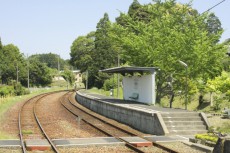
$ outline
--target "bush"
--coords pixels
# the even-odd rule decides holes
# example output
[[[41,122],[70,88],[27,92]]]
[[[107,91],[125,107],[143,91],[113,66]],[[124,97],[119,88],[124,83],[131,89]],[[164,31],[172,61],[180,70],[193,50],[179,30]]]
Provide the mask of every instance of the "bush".
[[[111,89],[117,88],[117,77],[112,77],[112,78],[105,80],[104,85],[103,83],[103,88],[105,91],[109,91]]]
[[[0,96],[5,96],[14,94],[14,90],[13,86],[2,85],[1,87],[0,85]]]
[[[14,94],[18,96],[21,95],[29,94],[29,92],[30,91],[26,90],[27,89],[23,87],[20,83],[16,83],[15,85],[14,83]]]
[[[216,143],[218,139],[218,137],[216,135],[212,134],[196,134],[195,137],[197,139],[205,140],[209,141],[214,142]]]

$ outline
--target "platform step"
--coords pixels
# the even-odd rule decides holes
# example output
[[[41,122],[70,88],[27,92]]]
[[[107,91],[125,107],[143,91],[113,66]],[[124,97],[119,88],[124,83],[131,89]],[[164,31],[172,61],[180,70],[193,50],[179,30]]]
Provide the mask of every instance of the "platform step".
[[[207,130],[170,130],[169,133],[169,135],[191,135],[198,134],[207,133]]]
[[[163,117],[163,120],[166,121],[201,121],[201,118],[197,116],[198,117]]]
[[[204,122],[202,121],[165,121],[165,123],[167,127],[172,126],[184,126],[188,127],[193,126],[198,126],[196,125],[202,126],[203,125],[204,127]]]
[[[174,130],[189,130],[187,129],[192,130],[206,130],[206,126],[202,125],[195,125],[193,126],[188,126],[190,127],[186,126],[167,126],[168,130],[171,130],[169,131]]]
[[[152,142],[151,142],[139,137],[119,137],[122,139],[127,142],[128,142],[137,147],[148,147],[153,145]]]
[[[179,112],[177,113],[163,113],[161,114],[163,118],[166,117],[199,117],[200,116],[199,113],[195,112]]]

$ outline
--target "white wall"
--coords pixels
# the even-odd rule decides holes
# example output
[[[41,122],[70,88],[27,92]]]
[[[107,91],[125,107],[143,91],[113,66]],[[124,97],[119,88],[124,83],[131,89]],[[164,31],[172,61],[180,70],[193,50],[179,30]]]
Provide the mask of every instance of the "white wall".
[[[129,98],[133,93],[137,93],[139,94],[139,98],[136,101],[144,103],[153,104],[155,104],[155,73],[154,73],[150,75],[134,76],[128,77],[124,77],[123,80],[123,95],[125,100],[133,100]]]

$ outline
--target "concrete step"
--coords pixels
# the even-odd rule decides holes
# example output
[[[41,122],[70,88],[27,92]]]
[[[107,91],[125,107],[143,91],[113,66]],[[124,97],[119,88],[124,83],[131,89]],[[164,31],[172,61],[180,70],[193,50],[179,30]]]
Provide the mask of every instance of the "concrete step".
[[[151,141],[148,141],[142,138],[138,137],[119,137],[122,139],[127,142],[128,142],[137,147],[148,147],[153,145]]]
[[[165,123],[167,127],[174,126],[187,126],[188,127],[200,125],[201,127],[203,125],[204,127],[204,122],[202,121],[165,121]]]
[[[51,150],[51,146],[47,140],[45,139],[34,139],[32,140],[25,140],[26,149],[29,151],[36,151],[34,150],[42,151]]]
[[[166,121],[201,121],[201,118],[199,117],[163,117],[163,120]]]
[[[207,130],[171,130],[173,131],[169,130],[169,135],[193,135],[198,134],[207,133]]]
[[[161,113],[161,114],[163,118],[166,117],[199,117],[200,116],[199,113],[195,112],[182,112],[174,113],[176,112],[172,113]]]
[[[169,126],[167,127],[169,131],[176,130],[206,130],[206,127],[203,125],[196,125],[194,126],[188,126],[190,127],[186,126]]]

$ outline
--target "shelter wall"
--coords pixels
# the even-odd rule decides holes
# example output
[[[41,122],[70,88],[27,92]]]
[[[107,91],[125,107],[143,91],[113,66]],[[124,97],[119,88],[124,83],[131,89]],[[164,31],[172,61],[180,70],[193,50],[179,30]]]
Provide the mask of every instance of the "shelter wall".
[[[124,100],[134,100],[129,98],[134,93],[138,93],[139,95],[138,99],[136,99],[136,101],[144,103],[153,104],[155,104],[155,73],[154,73],[150,75],[132,76],[128,77],[129,76],[124,77],[123,80],[123,96]]]

